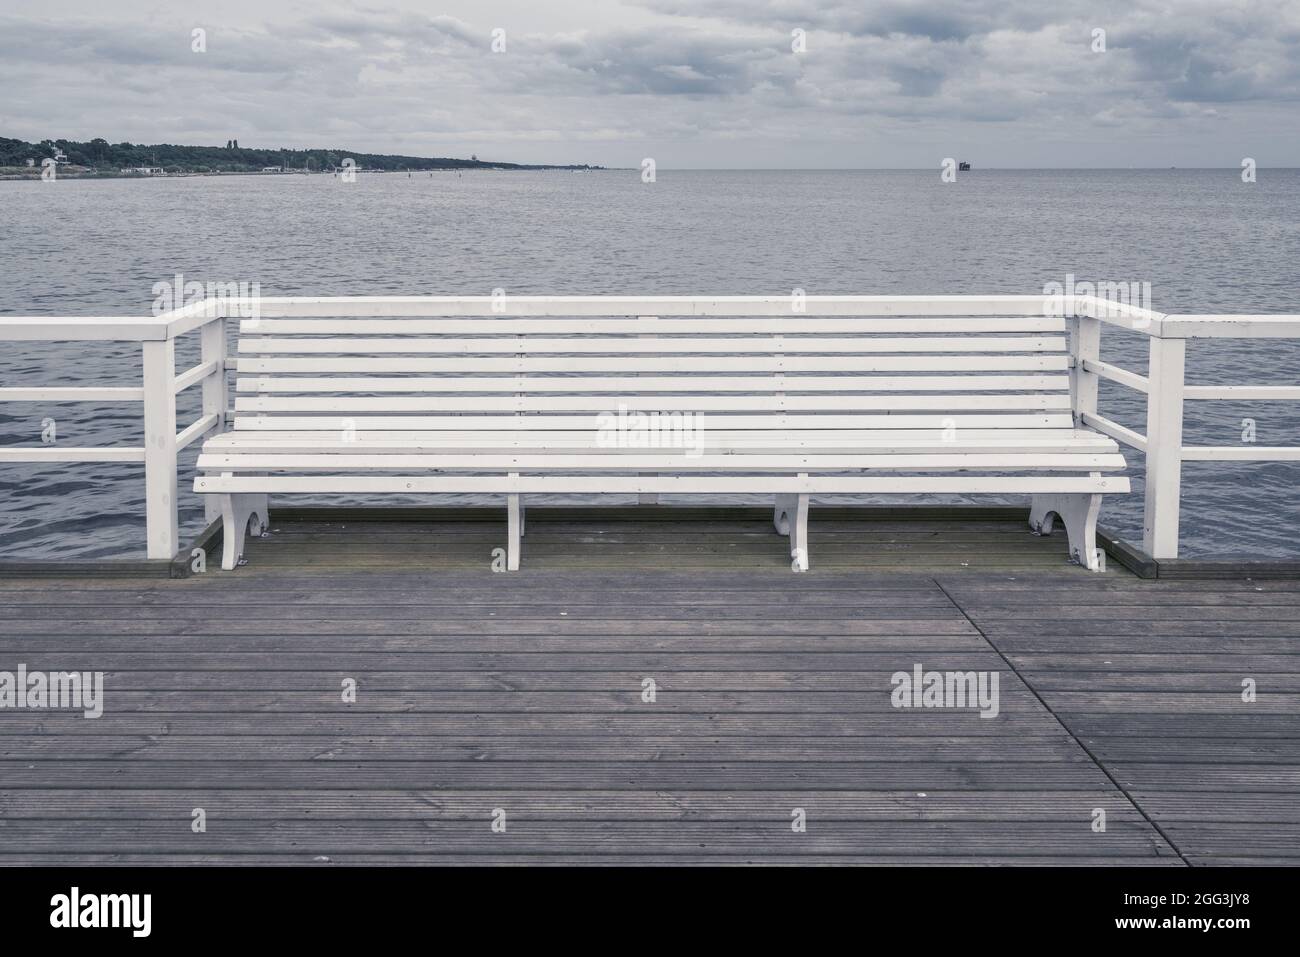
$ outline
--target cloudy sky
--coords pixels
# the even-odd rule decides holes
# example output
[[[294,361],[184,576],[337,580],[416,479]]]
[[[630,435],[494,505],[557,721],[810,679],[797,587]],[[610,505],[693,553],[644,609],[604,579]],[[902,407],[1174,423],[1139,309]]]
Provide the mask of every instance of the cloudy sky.
[[[42,0],[0,0],[0,136],[151,142],[313,147],[633,167],[650,155],[662,167],[936,167],[946,155],[969,159],[981,167],[1236,166],[1248,155],[1264,166],[1300,166],[1300,0],[1084,0],[881,0],[489,0],[340,2],[336,0]],[[206,52],[192,51],[194,29],[206,30]],[[492,50],[497,30],[504,31],[504,51]]]

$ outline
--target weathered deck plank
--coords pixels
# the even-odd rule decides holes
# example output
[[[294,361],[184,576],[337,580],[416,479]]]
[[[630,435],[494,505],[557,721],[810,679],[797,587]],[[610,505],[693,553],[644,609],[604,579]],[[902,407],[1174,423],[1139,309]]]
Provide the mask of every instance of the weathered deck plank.
[[[1034,538],[1013,522],[816,522],[812,573],[792,575],[782,541],[760,522],[560,522],[530,525],[523,572],[496,576],[488,567],[502,530],[491,523],[283,523],[270,539],[250,543],[250,567],[183,580],[0,580],[0,667],[105,672],[105,716],[91,721],[68,712],[0,709],[0,863],[610,863],[1153,864],[1281,862],[1300,858],[1300,724],[1300,588],[1293,582],[1142,583],[1118,569],[1093,576],[1063,562],[1063,538]],[[990,720],[969,709],[894,709],[889,676],[920,662],[926,669],[999,672],[1000,714]],[[1242,675],[1256,676],[1261,696],[1252,706],[1235,698]],[[189,828],[194,807],[209,815],[205,834]],[[342,701],[342,679],[358,681],[357,701]],[[506,809],[507,832],[491,831],[494,808]],[[791,831],[793,809],[806,810],[807,832]],[[640,697],[645,677],[658,684],[653,703]],[[1107,812],[1106,831],[1092,829],[1096,809]]]

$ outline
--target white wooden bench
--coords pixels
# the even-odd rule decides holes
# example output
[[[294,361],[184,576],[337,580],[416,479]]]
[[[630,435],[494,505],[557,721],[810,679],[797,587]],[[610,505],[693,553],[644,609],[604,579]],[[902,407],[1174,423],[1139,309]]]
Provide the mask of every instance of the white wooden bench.
[[[789,538],[793,569],[807,569],[809,496],[904,494],[1029,496],[1033,531],[1049,533],[1056,515],[1066,525],[1071,559],[1096,570],[1095,527],[1102,494],[1130,490],[1116,442],[1079,424],[1072,415],[1065,319],[1045,316],[788,316],[369,318],[254,318],[241,322],[234,428],[203,443],[195,491],[222,496],[225,570],[239,564],[246,533],[260,534],[267,520],[268,495],[469,493],[502,495],[508,504],[507,567],[517,569],[524,529],[523,497],[530,494],[671,493],[766,497],[775,503],[774,525]],[[610,448],[610,414],[633,412],[702,414],[700,455],[677,448]]]

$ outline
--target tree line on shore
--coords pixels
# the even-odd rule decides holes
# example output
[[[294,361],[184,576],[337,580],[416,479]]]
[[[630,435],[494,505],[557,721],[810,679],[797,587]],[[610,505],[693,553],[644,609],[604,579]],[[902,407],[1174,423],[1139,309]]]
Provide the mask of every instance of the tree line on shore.
[[[393,171],[447,169],[598,169],[584,165],[551,166],[480,161],[475,157],[468,159],[361,153],[335,149],[261,149],[240,147],[234,138],[224,146],[190,146],[167,144],[144,145],[127,142],[112,144],[101,137],[82,142],[59,139],[34,143],[0,137],[0,167],[27,167],[29,159],[38,169],[44,159],[53,157],[61,150],[68,164],[113,172],[141,167],[162,168],[169,172],[251,172],[276,167],[301,171],[322,171],[340,168],[349,157],[358,168]]]

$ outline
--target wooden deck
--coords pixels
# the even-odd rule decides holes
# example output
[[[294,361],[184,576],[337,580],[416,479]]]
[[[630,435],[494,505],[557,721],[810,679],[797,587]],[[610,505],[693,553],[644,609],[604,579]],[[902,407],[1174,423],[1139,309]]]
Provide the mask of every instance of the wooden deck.
[[[1040,540],[1012,522],[818,522],[814,513],[811,573],[792,575],[780,540],[763,521],[530,522],[522,572],[492,574],[489,550],[503,544],[503,523],[273,522],[274,535],[251,543],[249,567],[177,580],[44,579],[0,581],[0,669],[104,671],[105,715],[94,721],[66,711],[0,710],[0,863],[652,863],[1121,864],[1300,863],[1300,581],[1142,582],[1116,566],[1097,576],[1065,563],[1062,533]],[[1001,714],[990,720],[969,709],[894,709],[891,673],[924,669],[999,672]],[[1258,681],[1258,701],[1241,701],[1242,678]],[[341,700],[344,679],[358,681],[356,703]],[[206,811],[206,833],[191,831],[193,809]],[[793,809],[806,810],[806,833],[791,830]],[[643,701],[643,679],[656,681],[656,701]],[[505,833],[492,831],[495,809],[505,809]],[[1097,808],[1106,810],[1105,833],[1092,830]]]

